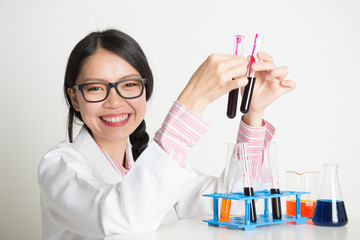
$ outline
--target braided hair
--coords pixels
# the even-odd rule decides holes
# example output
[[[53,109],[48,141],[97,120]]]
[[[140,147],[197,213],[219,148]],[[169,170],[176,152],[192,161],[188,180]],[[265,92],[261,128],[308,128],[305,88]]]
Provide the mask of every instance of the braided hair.
[[[141,76],[141,77],[146,78],[145,90],[146,88],[146,101],[150,99],[153,89],[153,75],[145,55],[140,46],[133,38],[121,31],[113,29],[107,29],[109,30],[93,32],[89,34],[84,38],[75,46],[70,55],[68,60],[65,74],[63,90],[67,104],[69,108],[67,122],[67,126],[69,141],[73,142],[73,124],[78,120],[83,123],[83,122],[80,112],[76,111],[66,90],[73,87],[77,78],[78,78],[81,68],[85,60],[94,54],[99,49],[103,49],[112,52],[125,60],[137,70]],[[130,142],[132,145],[132,152],[135,161],[147,146],[149,141],[149,136],[146,131],[146,126],[144,119],[130,136]],[[91,130],[84,124],[90,133]]]

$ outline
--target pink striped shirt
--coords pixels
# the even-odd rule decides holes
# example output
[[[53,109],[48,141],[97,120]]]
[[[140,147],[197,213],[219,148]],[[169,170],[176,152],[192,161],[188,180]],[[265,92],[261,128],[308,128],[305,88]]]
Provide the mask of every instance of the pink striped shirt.
[[[118,163],[118,162],[113,160],[105,151],[105,149],[104,151],[98,143],[98,146],[107,159],[108,161],[112,166],[118,174],[125,176],[129,170],[130,168],[130,163],[128,154],[127,152],[125,156],[126,158],[126,162],[125,164],[126,168],[125,168]]]
[[[268,145],[271,141],[275,132],[275,128],[267,121],[263,120],[262,127],[252,127],[247,125],[241,120],[238,132],[237,139],[237,143],[243,142],[247,142],[249,147],[249,155],[251,164],[252,176],[253,180],[258,180],[260,176],[259,177],[259,172],[264,160],[265,151]]]
[[[174,102],[167,115],[160,129],[155,133],[154,140],[170,157],[180,165],[183,166],[189,152],[194,145],[203,137],[210,127],[200,116],[192,112],[179,102]],[[271,124],[264,120],[263,121],[263,127],[253,127],[247,126],[241,119],[237,137],[237,143],[242,142],[248,142],[249,148],[249,152],[254,178],[263,162],[264,158],[263,158],[266,147],[273,137],[275,130]],[[108,160],[119,174],[124,175],[129,171],[114,161],[104,152],[108,159]],[[127,156],[126,155],[127,166],[128,170],[131,166]]]
[[[163,123],[161,128],[156,132],[154,139],[158,144],[169,156],[182,166],[183,165],[188,153],[193,146],[204,136],[208,129],[209,129],[210,125],[201,119],[201,117],[195,114],[189,110],[184,106],[178,102],[174,102],[174,103],[169,112]]]
[[[199,116],[193,113],[184,106],[178,102],[175,102],[171,108],[161,128],[156,132],[154,140],[170,155],[170,157],[183,166],[186,157],[192,146],[200,140],[202,136],[206,133],[210,126]],[[264,158],[263,158],[266,147],[271,140],[275,132],[274,128],[271,124],[264,120],[263,121],[262,127],[253,127],[246,125],[241,119],[237,137],[237,143],[242,142],[248,142],[249,148],[249,153],[252,166],[253,174],[255,176],[259,168],[262,165]]]

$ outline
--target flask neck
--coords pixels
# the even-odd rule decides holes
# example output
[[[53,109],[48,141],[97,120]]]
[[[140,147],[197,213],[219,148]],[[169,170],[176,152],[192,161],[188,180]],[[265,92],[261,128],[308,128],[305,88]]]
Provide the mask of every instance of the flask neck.
[[[342,201],[342,196],[339,183],[338,176],[338,165],[336,164],[324,164],[323,171],[323,176],[320,190],[319,199],[335,201],[335,200]]]

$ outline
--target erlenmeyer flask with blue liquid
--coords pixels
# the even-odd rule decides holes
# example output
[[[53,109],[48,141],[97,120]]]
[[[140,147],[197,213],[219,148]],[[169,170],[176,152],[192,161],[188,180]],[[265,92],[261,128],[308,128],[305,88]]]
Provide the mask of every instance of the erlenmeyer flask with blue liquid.
[[[319,196],[319,198],[316,203],[313,218],[313,224],[321,226],[345,226],[348,222],[347,216],[344,203],[341,192],[338,177],[338,164],[324,164],[323,175]]]

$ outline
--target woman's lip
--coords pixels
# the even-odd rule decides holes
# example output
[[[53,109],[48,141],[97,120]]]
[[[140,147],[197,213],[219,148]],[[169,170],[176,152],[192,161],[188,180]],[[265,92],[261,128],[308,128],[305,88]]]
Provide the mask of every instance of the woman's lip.
[[[128,113],[120,113],[116,114],[108,114],[100,116],[102,118],[109,118],[116,117],[120,117],[125,116],[130,114]]]
[[[111,114],[100,116],[100,120],[106,125],[111,126],[120,126],[124,125],[129,121],[131,114],[127,113],[126,114],[122,113],[123,114]]]

